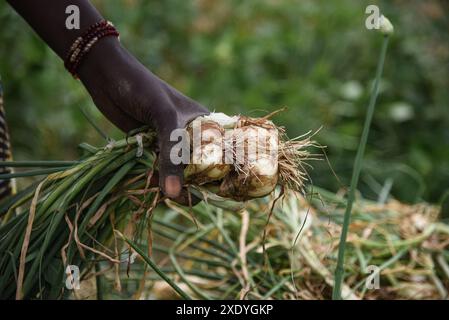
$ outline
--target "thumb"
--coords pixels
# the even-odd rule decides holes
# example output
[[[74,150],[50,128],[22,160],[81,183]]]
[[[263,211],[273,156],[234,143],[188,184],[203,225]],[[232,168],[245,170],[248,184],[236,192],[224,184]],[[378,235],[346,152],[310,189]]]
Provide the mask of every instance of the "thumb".
[[[160,140],[159,147],[160,151],[159,156],[159,181],[160,187],[165,195],[171,199],[176,198],[180,196],[183,183],[184,168],[182,164],[174,164],[171,158],[170,154],[173,147],[178,141],[171,142],[168,136],[163,135]]]

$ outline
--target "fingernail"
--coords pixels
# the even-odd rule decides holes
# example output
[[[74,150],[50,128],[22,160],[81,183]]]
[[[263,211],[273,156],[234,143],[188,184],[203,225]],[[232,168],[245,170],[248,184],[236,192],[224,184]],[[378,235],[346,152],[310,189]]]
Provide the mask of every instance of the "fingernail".
[[[173,198],[178,197],[181,191],[181,185],[180,178],[177,176],[171,175],[173,176],[167,176],[165,179],[165,193],[169,198]]]

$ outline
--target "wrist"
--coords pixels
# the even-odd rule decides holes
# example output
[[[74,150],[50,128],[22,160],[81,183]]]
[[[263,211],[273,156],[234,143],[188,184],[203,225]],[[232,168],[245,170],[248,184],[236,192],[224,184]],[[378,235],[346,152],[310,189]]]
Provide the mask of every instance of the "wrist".
[[[90,84],[98,80],[102,81],[106,76],[106,71],[113,66],[122,50],[120,43],[116,37],[106,37],[101,39],[92,47],[90,51],[83,59],[80,65],[77,73],[78,73],[79,78],[83,84]]]

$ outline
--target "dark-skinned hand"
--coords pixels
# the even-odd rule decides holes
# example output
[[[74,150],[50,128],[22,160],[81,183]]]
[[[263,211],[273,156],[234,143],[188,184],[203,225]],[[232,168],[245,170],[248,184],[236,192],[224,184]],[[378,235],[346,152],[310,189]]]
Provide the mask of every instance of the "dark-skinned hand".
[[[159,152],[159,183],[164,193],[172,199],[180,196],[183,183],[183,165],[174,165],[170,159],[170,153],[172,146],[178,141],[170,141],[170,135],[173,130],[180,128],[185,128],[188,122],[201,115],[210,113],[207,109],[178,91],[157,77],[112,39],[105,39],[103,45],[90,53],[89,60],[84,63],[79,71],[80,78],[92,97],[96,105],[114,124],[125,132],[141,127],[145,124],[151,125],[157,133]],[[99,56],[106,52],[108,56],[100,63],[93,62],[101,60]]]

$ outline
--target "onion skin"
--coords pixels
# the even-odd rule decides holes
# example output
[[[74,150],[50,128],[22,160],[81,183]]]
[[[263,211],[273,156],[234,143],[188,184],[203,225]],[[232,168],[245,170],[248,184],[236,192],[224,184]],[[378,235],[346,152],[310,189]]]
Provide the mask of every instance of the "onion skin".
[[[222,197],[229,198],[239,201],[245,201],[250,199],[263,197],[272,193],[276,186],[278,181],[278,175],[270,176],[253,176],[249,178],[242,175],[238,175],[234,173],[225,178],[219,188],[217,194]]]
[[[189,164],[184,171],[184,177],[187,182],[194,182],[195,184],[202,185],[207,183],[221,180],[227,176],[231,170],[231,166],[226,164],[216,165],[199,165]]]
[[[277,129],[268,122],[264,126],[248,125],[235,130],[235,133],[244,144],[244,160],[243,164],[235,164],[236,168],[233,173],[227,176],[221,185],[218,195],[243,201],[250,199],[263,197],[273,192],[278,182],[277,144],[278,140],[272,137],[277,137]],[[257,153],[249,153],[248,139],[256,140],[260,148]],[[274,149],[274,156],[269,152]],[[264,152],[260,153],[261,149]]]
[[[186,181],[195,183],[199,185],[223,179],[231,170],[231,164],[224,164],[224,156],[222,143],[222,138],[224,134],[224,129],[217,123],[210,120],[206,121],[202,121],[200,127],[201,137],[194,137],[195,132],[191,125],[188,129],[190,137],[199,138],[201,143],[196,146],[192,141],[191,146],[191,163],[187,165],[184,171],[184,177]]]
[[[240,169],[238,173],[234,172],[226,177],[221,184],[218,195],[243,201],[253,198],[258,198],[263,197],[273,192],[278,182],[278,167],[277,162],[269,157],[263,157],[247,164]]]
[[[277,163],[272,160],[268,158],[264,158],[257,160],[257,162],[250,171],[251,172],[249,179],[248,196],[255,198],[262,197],[267,195],[271,193],[275,188],[278,181],[278,176],[277,172],[278,168]]]

